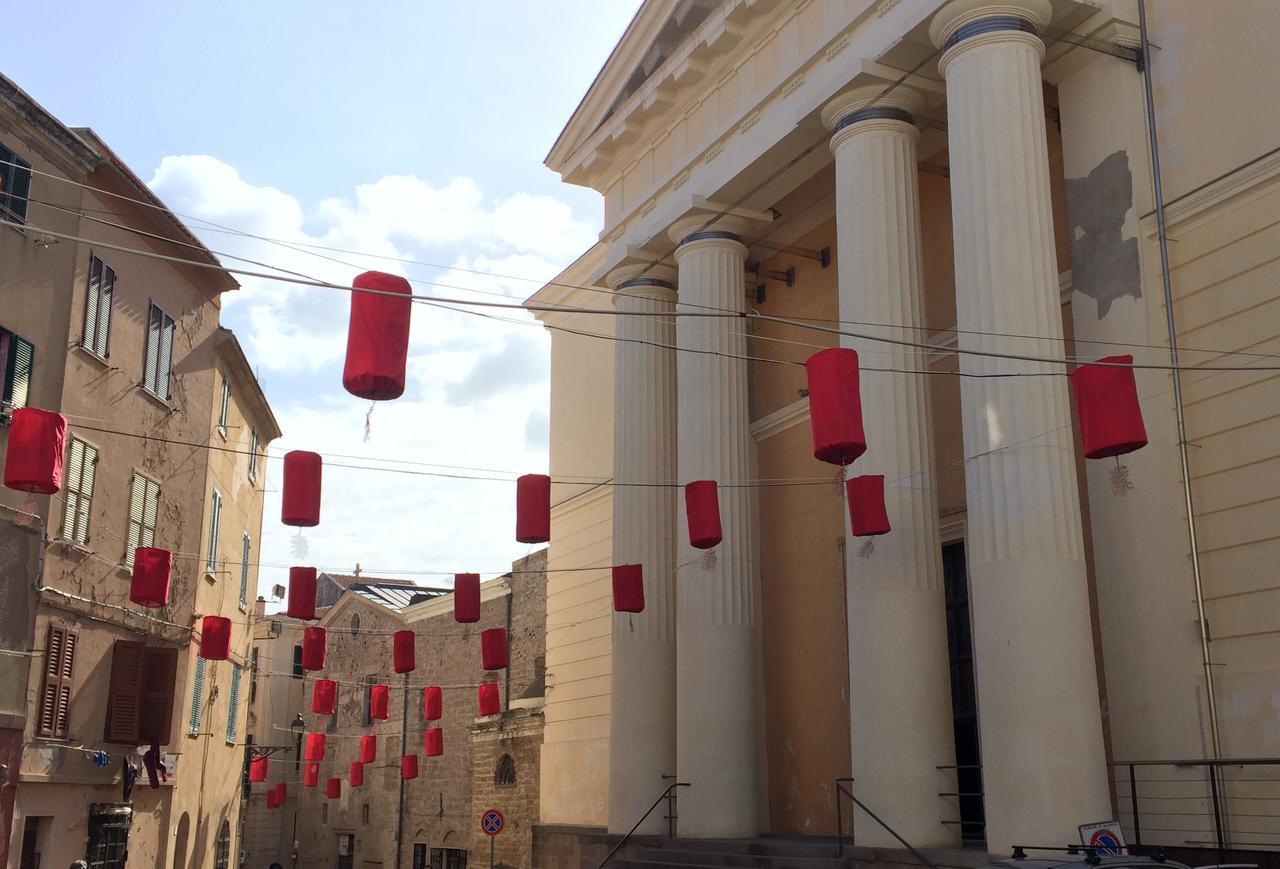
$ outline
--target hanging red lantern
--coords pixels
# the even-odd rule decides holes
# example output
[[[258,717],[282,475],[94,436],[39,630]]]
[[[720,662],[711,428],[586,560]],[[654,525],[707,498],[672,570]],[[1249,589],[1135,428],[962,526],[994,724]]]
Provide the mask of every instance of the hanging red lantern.
[[[438,686],[426,686],[423,692],[423,713],[424,719],[431,721],[439,720],[442,716],[442,689]]]
[[[616,565],[612,567],[612,584],[614,611],[638,613],[644,611],[644,595],[642,566],[638,564]]]
[[[362,763],[373,763],[376,759],[376,736],[370,734],[361,736],[360,740],[359,761]]]
[[[296,567],[290,567],[287,598],[286,616],[301,620],[316,620],[316,600],[317,570],[313,567]]]
[[[404,390],[412,304],[410,285],[405,278],[377,271],[369,271],[358,275],[352,283],[357,291],[351,293],[348,339],[343,377],[343,388],[357,397],[372,400],[390,400],[400,397]]]
[[[337,685],[334,680],[326,679],[322,679],[312,682],[312,698],[311,709],[312,713],[322,715],[331,715],[335,714]]]
[[[483,669],[488,670],[497,670],[505,668],[508,664],[508,652],[506,631],[502,628],[493,628],[482,631],[481,638]]]
[[[303,630],[302,653],[302,666],[304,670],[314,671],[323,669],[325,665],[327,638],[327,632],[325,628],[317,626],[308,626]]]
[[[249,782],[265,782],[267,778],[268,768],[268,761],[266,757],[254,757],[249,761],[248,778]]]
[[[285,782],[278,782],[273,789],[277,795],[277,805],[283,804],[287,793]]]
[[[722,540],[722,532],[718,500],[717,482],[709,480],[702,480],[689,483],[685,486],[686,511],[690,545],[699,549],[709,549],[719,544]]]
[[[1075,398],[1084,455],[1089,460],[1121,455],[1139,449],[1148,443],[1136,387],[1132,355],[1119,355],[1102,358],[1093,363],[1079,365],[1069,376]]]
[[[395,631],[393,638],[393,659],[394,671],[398,674],[408,673],[415,669],[415,633],[410,630]]]
[[[282,507],[282,523],[290,526],[313,527],[319,524],[320,516],[322,469],[322,457],[314,452],[295,450],[287,453],[284,457]]]
[[[304,787],[315,787],[318,783],[320,762],[308,762],[304,764],[304,774],[303,783]]]
[[[438,727],[425,730],[423,735],[424,743],[424,754],[428,757],[435,757],[443,755],[443,729]]]
[[[327,739],[325,733],[311,732],[306,734],[304,756],[305,760],[311,762],[318,762],[323,760],[326,750]]]
[[[866,446],[860,398],[858,353],[851,348],[835,347],[816,352],[805,363],[806,369],[814,455],[818,460],[839,465],[848,465],[864,453]]]
[[[461,573],[455,575],[454,588],[454,609],[455,621],[462,623],[474,623],[480,620],[480,575],[475,573]]]
[[[229,618],[218,616],[204,616],[202,623],[199,651],[199,656],[207,660],[227,660],[229,656],[231,637],[231,622]]]
[[[483,717],[499,714],[502,710],[498,685],[492,682],[485,682],[477,685],[478,705],[478,714]]]
[[[851,478],[845,481],[846,494],[853,536],[861,537],[887,534],[890,530],[884,495],[885,475],[863,475]]]
[[[130,601],[148,608],[161,608],[168,604],[173,557],[170,551],[152,547],[137,547],[134,553],[130,589]]]
[[[67,422],[61,414],[36,408],[17,408],[11,414],[4,468],[4,486],[15,490],[46,495],[58,493],[61,487]]]
[[[402,779],[407,780],[416,779],[418,776],[418,759],[417,755],[404,755],[401,760],[401,771]]]
[[[268,810],[273,810],[279,807],[276,790],[272,789],[267,792],[266,797],[266,806]]]
[[[370,717],[374,719],[385,720],[389,719],[389,687],[385,685],[372,685],[370,689],[369,701],[370,705]]]
[[[349,783],[350,787],[359,787],[363,785],[364,781],[364,764],[358,761],[350,763],[349,770]]]
[[[333,777],[326,780],[326,798],[331,799],[338,799],[341,795],[341,782],[339,778]]]
[[[517,478],[517,517],[516,538],[518,542],[529,544],[549,542],[550,538],[551,478],[545,475],[528,474]]]

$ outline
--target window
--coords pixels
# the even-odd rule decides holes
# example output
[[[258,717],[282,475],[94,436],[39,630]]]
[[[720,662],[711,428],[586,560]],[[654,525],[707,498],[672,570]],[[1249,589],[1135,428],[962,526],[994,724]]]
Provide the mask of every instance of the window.
[[[0,145],[0,218],[20,223],[25,223],[31,176],[31,165],[5,146]]]
[[[250,771],[250,765],[255,756],[254,750],[255,740],[252,734],[247,734],[245,738],[245,750],[241,773],[242,777],[241,784],[241,793],[247,796],[251,794],[253,789],[252,784],[249,779]]]
[[[149,306],[148,325],[144,363],[143,386],[154,395],[166,401],[170,400],[170,388],[174,326],[174,319],[153,303]]]
[[[428,869],[427,863],[428,857],[427,847],[425,843],[414,843],[413,848],[412,869]]]
[[[49,623],[45,654],[44,675],[37,726],[39,736],[61,738],[67,735],[73,684],[74,663],[78,634],[65,626]]]
[[[230,854],[230,832],[229,821],[224,820],[221,825],[216,839],[214,857],[214,869],[228,869]]]
[[[0,329],[0,373],[4,374],[0,382],[0,404],[8,408],[20,408],[27,406],[34,353],[33,345],[24,339],[4,329]]]
[[[256,482],[256,474],[259,446],[259,438],[256,429],[250,429],[251,441],[250,452],[248,460],[248,475],[250,482]]]
[[[353,614],[350,621],[350,630],[353,635],[358,634],[360,626],[359,614]]]
[[[251,649],[250,670],[250,677],[249,700],[250,705],[256,701],[257,676],[259,657],[259,648],[255,646]]]
[[[321,806],[321,819],[323,824],[327,825],[328,821],[328,804],[324,802]]]
[[[361,811],[362,824],[368,825],[370,820],[370,805],[367,803],[363,803]]]
[[[71,437],[69,442],[64,485],[64,512],[62,530],[62,537],[85,546],[88,540],[90,513],[99,450],[76,437]]]
[[[431,849],[431,856],[430,869],[467,869],[467,851],[449,848]]]
[[[109,337],[114,290],[116,276],[114,271],[95,255],[91,255],[90,260],[83,335],[81,344],[84,348],[104,359],[109,355]]]
[[[189,719],[188,732],[193,735],[200,733],[201,716],[203,704],[203,691],[206,660],[197,656],[193,681],[191,705]]]
[[[363,724],[370,727],[373,723],[373,719],[371,713],[371,694],[372,688],[376,683],[377,677],[374,675],[366,675],[364,681],[363,704]]]
[[[123,563],[132,568],[136,547],[150,547],[154,545],[158,506],[158,483],[136,472],[132,476],[127,544]]]
[[[246,531],[242,539],[242,553],[239,595],[239,604],[241,608],[245,608],[248,602],[251,546],[251,538]]]
[[[495,774],[495,785],[500,786],[514,786],[517,782],[517,775],[515,763],[509,754],[504,754],[500,759],[497,766]]]
[[[302,645],[294,645],[293,651],[292,678],[299,679],[303,678],[304,674],[302,663]]]
[[[109,688],[104,737],[105,741],[135,745],[154,741],[164,745],[170,741],[178,649],[169,647],[149,647],[143,642],[121,640],[114,643],[112,650]]]
[[[215,489],[211,497],[211,508],[209,526],[209,536],[206,557],[206,573],[215,574],[217,569],[218,538],[220,527],[220,515],[222,503],[222,495]]]
[[[224,375],[222,378],[222,385],[219,414],[217,428],[219,434],[225,439],[228,432],[228,421],[230,390],[230,384],[228,379]]]
[[[234,744],[237,730],[241,680],[242,676],[242,668],[240,664],[233,663],[232,668],[225,742],[229,744]]]

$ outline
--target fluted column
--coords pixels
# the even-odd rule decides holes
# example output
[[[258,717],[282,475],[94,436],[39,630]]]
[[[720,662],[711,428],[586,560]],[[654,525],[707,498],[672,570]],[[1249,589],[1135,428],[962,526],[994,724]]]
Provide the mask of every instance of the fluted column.
[[[680,779],[693,785],[679,795],[679,827],[682,837],[741,837],[758,833],[759,761],[759,590],[753,555],[754,489],[731,485],[752,479],[746,360],[746,339],[744,319],[677,318],[678,378],[678,478],[681,483],[704,479],[717,481],[724,542],[705,552],[689,546],[682,496],[679,501],[680,542],[677,548],[677,766]],[[727,216],[702,230],[710,215],[679,221],[671,230],[679,272],[678,311],[744,310],[745,247],[739,240],[747,224]]]
[[[626,834],[670,782],[662,777],[675,774],[676,658],[674,599],[677,488],[648,485],[676,481],[676,449],[675,272],[668,267],[627,266],[609,273],[618,313],[615,336],[615,374],[613,540],[613,563],[643,565],[645,610],[639,614],[614,613],[612,629],[609,807],[609,832]],[[653,812],[638,833],[666,832],[665,812]],[[664,314],[666,316],[625,316],[629,314]]]
[[[939,793],[956,791],[954,772],[937,768],[954,764],[954,741],[928,377],[907,373],[864,372],[860,380],[867,451],[846,474],[884,474],[886,505],[892,530],[865,553],[852,536],[846,546],[852,759],[855,792],[913,845],[939,847],[959,844],[958,827],[941,823],[957,816],[955,800],[948,802]],[[860,323],[859,330],[892,338],[913,337],[923,324],[915,113],[923,106],[919,95],[903,86],[884,97],[884,86],[868,86],[836,97],[823,111],[836,164],[836,202],[840,320]],[[905,371],[928,370],[926,355],[918,349],[843,337],[840,343],[871,354],[862,357],[868,364]],[[898,847],[897,841],[878,825],[858,817],[858,842],[874,846]]]
[[[964,377],[961,385],[966,481],[968,551],[988,848],[1001,853],[1013,844],[1059,844],[1077,839],[1076,824],[1110,815],[1067,384],[1061,366],[964,354],[959,365],[964,375],[1031,374],[1023,377]],[[1051,0],[954,0],[933,19],[930,37],[944,50],[938,65],[946,80],[959,342],[963,351],[1006,351],[1060,358],[1064,351],[1040,66],[1046,48],[1036,32],[1052,19]],[[991,333],[1039,336],[1014,340]]]

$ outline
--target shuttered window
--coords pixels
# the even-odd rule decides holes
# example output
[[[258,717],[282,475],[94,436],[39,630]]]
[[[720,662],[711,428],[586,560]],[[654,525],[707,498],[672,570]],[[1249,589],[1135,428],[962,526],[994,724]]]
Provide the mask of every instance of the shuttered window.
[[[147,647],[143,642],[121,640],[114,643],[113,647],[104,741],[131,744],[168,743],[170,739],[178,652],[176,648]]]
[[[221,393],[219,414],[217,427],[220,435],[225,439],[228,431],[228,424],[230,393],[230,384],[228,379],[224,375],[222,378],[222,389]]]
[[[149,306],[148,327],[144,365],[143,386],[158,397],[167,401],[170,397],[170,385],[174,331],[174,319],[153,303]]]
[[[251,429],[251,446],[248,461],[248,477],[251,482],[256,482],[256,473],[258,460],[259,442],[258,435],[255,429]]]
[[[242,555],[240,577],[239,603],[242,608],[247,606],[249,589],[251,542],[250,535],[246,532],[242,539]]]
[[[295,679],[302,679],[304,675],[302,663],[302,645],[295,645],[293,648],[293,656],[291,677]]]
[[[189,717],[188,730],[190,734],[198,734],[200,730],[201,718],[203,703],[205,668],[206,662],[204,658],[197,657],[193,680],[191,704]]]
[[[64,490],[64,509],[62,537],[85,546],[88,540],[90,514],[98,454],[96,448],[73,436],[69,439]]]
[[[259,647],[255,646],[251,649],[250,674],[249,701],[250,705],[256,701],[257,685],[257,676],[259,657]]]
[[[206,571],[210,574],[215,574],[217,569],[218,538],[220,529],[220,516],[222,504],[222,495],[215,489],[212,493],[209,526],[209,536],[206,556]]]
[[[87,290],[84,328],[82,346],[98,356],[106,359],[109,354],[109,337],[115,280],[115,272],[96,256],[90,256],[89,281]]]
[[[50,623],[46,645],[44,675],[37,726],[39,736],[61,738],[67,735],[73,684],[74,665],[78,634],[65,626]]]
[[[140,715],[140,741],[144,743],[156,742],[161,745],[171,742],[171,725],[173,717],[178,658],[178,649],[148,647],[145,652]]]
[[[4,374],[0,381],[0,404],[10,408],[27,407],[34,354],[34,347],[30,342],[4,329],[0,329],[0,370]]]
[[[230,744],[234,744],[237,730],[240,695],[240,686],[242,675],[242,667],[238,664],[233,664],[232,669],[226,735],[225,741]]]
[[[136,547],[150,547],[154,545],[158,506],[158,496],[159,488],[157,483],[139,473],[135,472],[132,479],[130,501],[127,546],[123,563],[132,568]]]
[[[26,220],[28,198],[32,173],[30,164],[5,146],[0,145],[0,218],[24,224]]]

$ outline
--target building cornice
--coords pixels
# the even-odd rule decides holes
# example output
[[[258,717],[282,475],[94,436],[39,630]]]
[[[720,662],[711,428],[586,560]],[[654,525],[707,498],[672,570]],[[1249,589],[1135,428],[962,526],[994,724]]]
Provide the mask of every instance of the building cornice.
[[[750,426],[751,433],[756,442],[762,442],[776,435],[793,427],[807,422],[810,418],[808,397],[796,400],[785,406],[752,422]]]
[[[1228,173],[1166,203],[1165,214],[1167,228],[1196,226],[1223,206],[1237,207],[1270,192],[1280,175],[1280,147]],[[1151,238],[1155,238],[1158,229],[1153,211],[1142,216],[1141,222],[1144,233]]]

